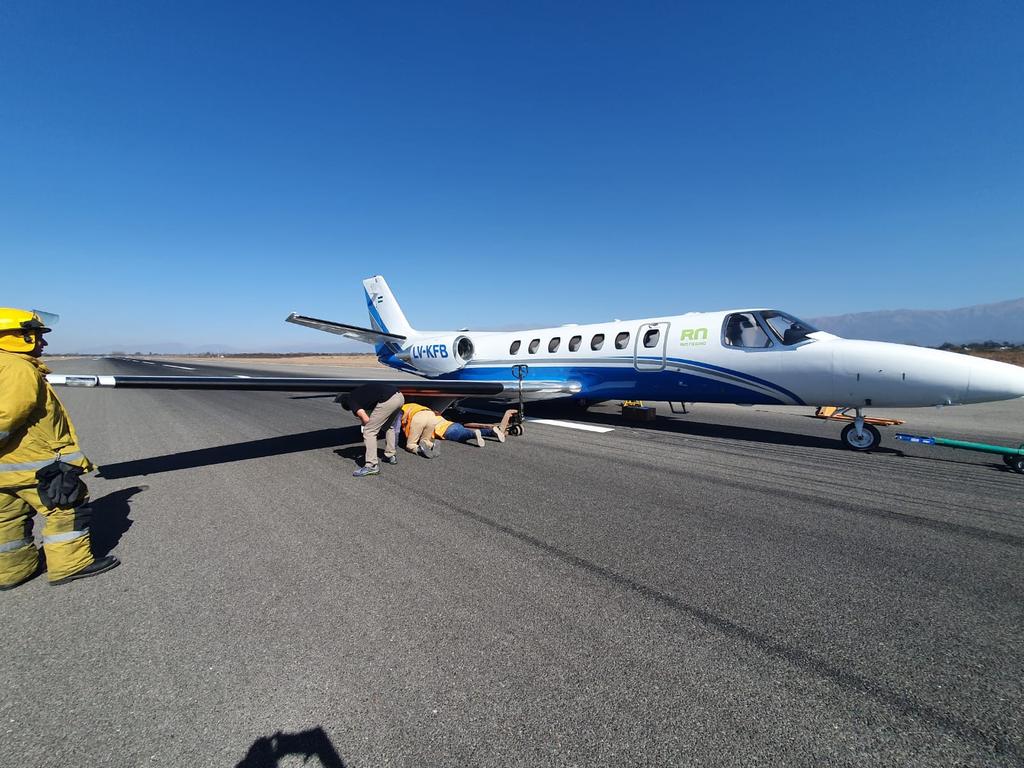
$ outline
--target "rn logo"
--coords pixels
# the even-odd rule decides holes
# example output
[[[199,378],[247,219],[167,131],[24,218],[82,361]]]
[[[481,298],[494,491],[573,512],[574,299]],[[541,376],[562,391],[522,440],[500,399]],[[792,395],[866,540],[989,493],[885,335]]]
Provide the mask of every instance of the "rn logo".
[[[708,336],[708,329],[705,327],[701,328],[682,329],[680,339],[681,346],[697,346],[706,344]]]
[[[412,347],[412,359],[435,358],[449,358],[447,346],[443,344],[435,344],[433,345],[419,345]]]

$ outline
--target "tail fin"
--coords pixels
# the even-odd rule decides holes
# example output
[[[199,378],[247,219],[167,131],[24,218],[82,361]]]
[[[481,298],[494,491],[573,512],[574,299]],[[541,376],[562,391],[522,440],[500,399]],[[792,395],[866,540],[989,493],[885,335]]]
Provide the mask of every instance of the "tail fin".
[[[409,337],[415,333],[389,287],[384,277],[377,275],[363,281],[371,324],[373,328],[384,333]]]

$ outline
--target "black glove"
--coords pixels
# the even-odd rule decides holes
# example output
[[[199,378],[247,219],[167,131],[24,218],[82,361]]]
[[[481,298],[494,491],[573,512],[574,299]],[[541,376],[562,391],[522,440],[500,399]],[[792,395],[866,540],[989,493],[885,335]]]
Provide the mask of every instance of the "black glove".
[[[85,472],[82,468],[73,466],[63,462],[57,461],[42,468],[35,473],[38,484],[37,489],[42,503],[49,509],[71,509],[86,496],[87,490],[85,485],[80,476]]]

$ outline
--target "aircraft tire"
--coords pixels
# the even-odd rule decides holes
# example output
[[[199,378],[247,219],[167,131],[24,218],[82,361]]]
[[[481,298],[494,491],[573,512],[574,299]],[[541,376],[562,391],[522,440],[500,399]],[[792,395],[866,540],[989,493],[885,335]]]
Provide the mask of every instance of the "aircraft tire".
[[[1011,470],[1020,474],[1024,474],[1024,456],[1004,456],[1004,461]]]
[[[857,435],[855,424],[850,424],[843,429],[841,435],[841,439],[844,445],[854,451],[863,452],[877,448],[881,441],[881,435],[878,429],[872,425],[866,423],[863,427],[863,432],[861,436]]]

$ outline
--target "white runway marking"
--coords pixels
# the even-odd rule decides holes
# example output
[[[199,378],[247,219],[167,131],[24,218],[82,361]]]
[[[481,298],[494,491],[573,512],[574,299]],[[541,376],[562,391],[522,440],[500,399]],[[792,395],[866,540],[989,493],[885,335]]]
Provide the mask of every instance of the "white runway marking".
[[[600,433],[612,432],[615,428],[604,427],[567,421],[527,417],[524,421],[585,431]]]
[[[597,426],[568,421],[528,417],[524,421],[566,428],[599,433],[613,432],[615,428]],[[504,413],[472,408],[461,408],[464,412],[476,413],[500,418]]]
[[[193,371],[197,369],[191,367],[181,366],[169,364],[163,364],[165,367]]]
[[[139,362],[150,365],[156,365],[156,363],[151,361],[141,360],[143,361],[137,361]]]
[[[236,378],[240,378],[247,379],[251,378],[251,376],[238,374],[240,375],[235,375]]]

